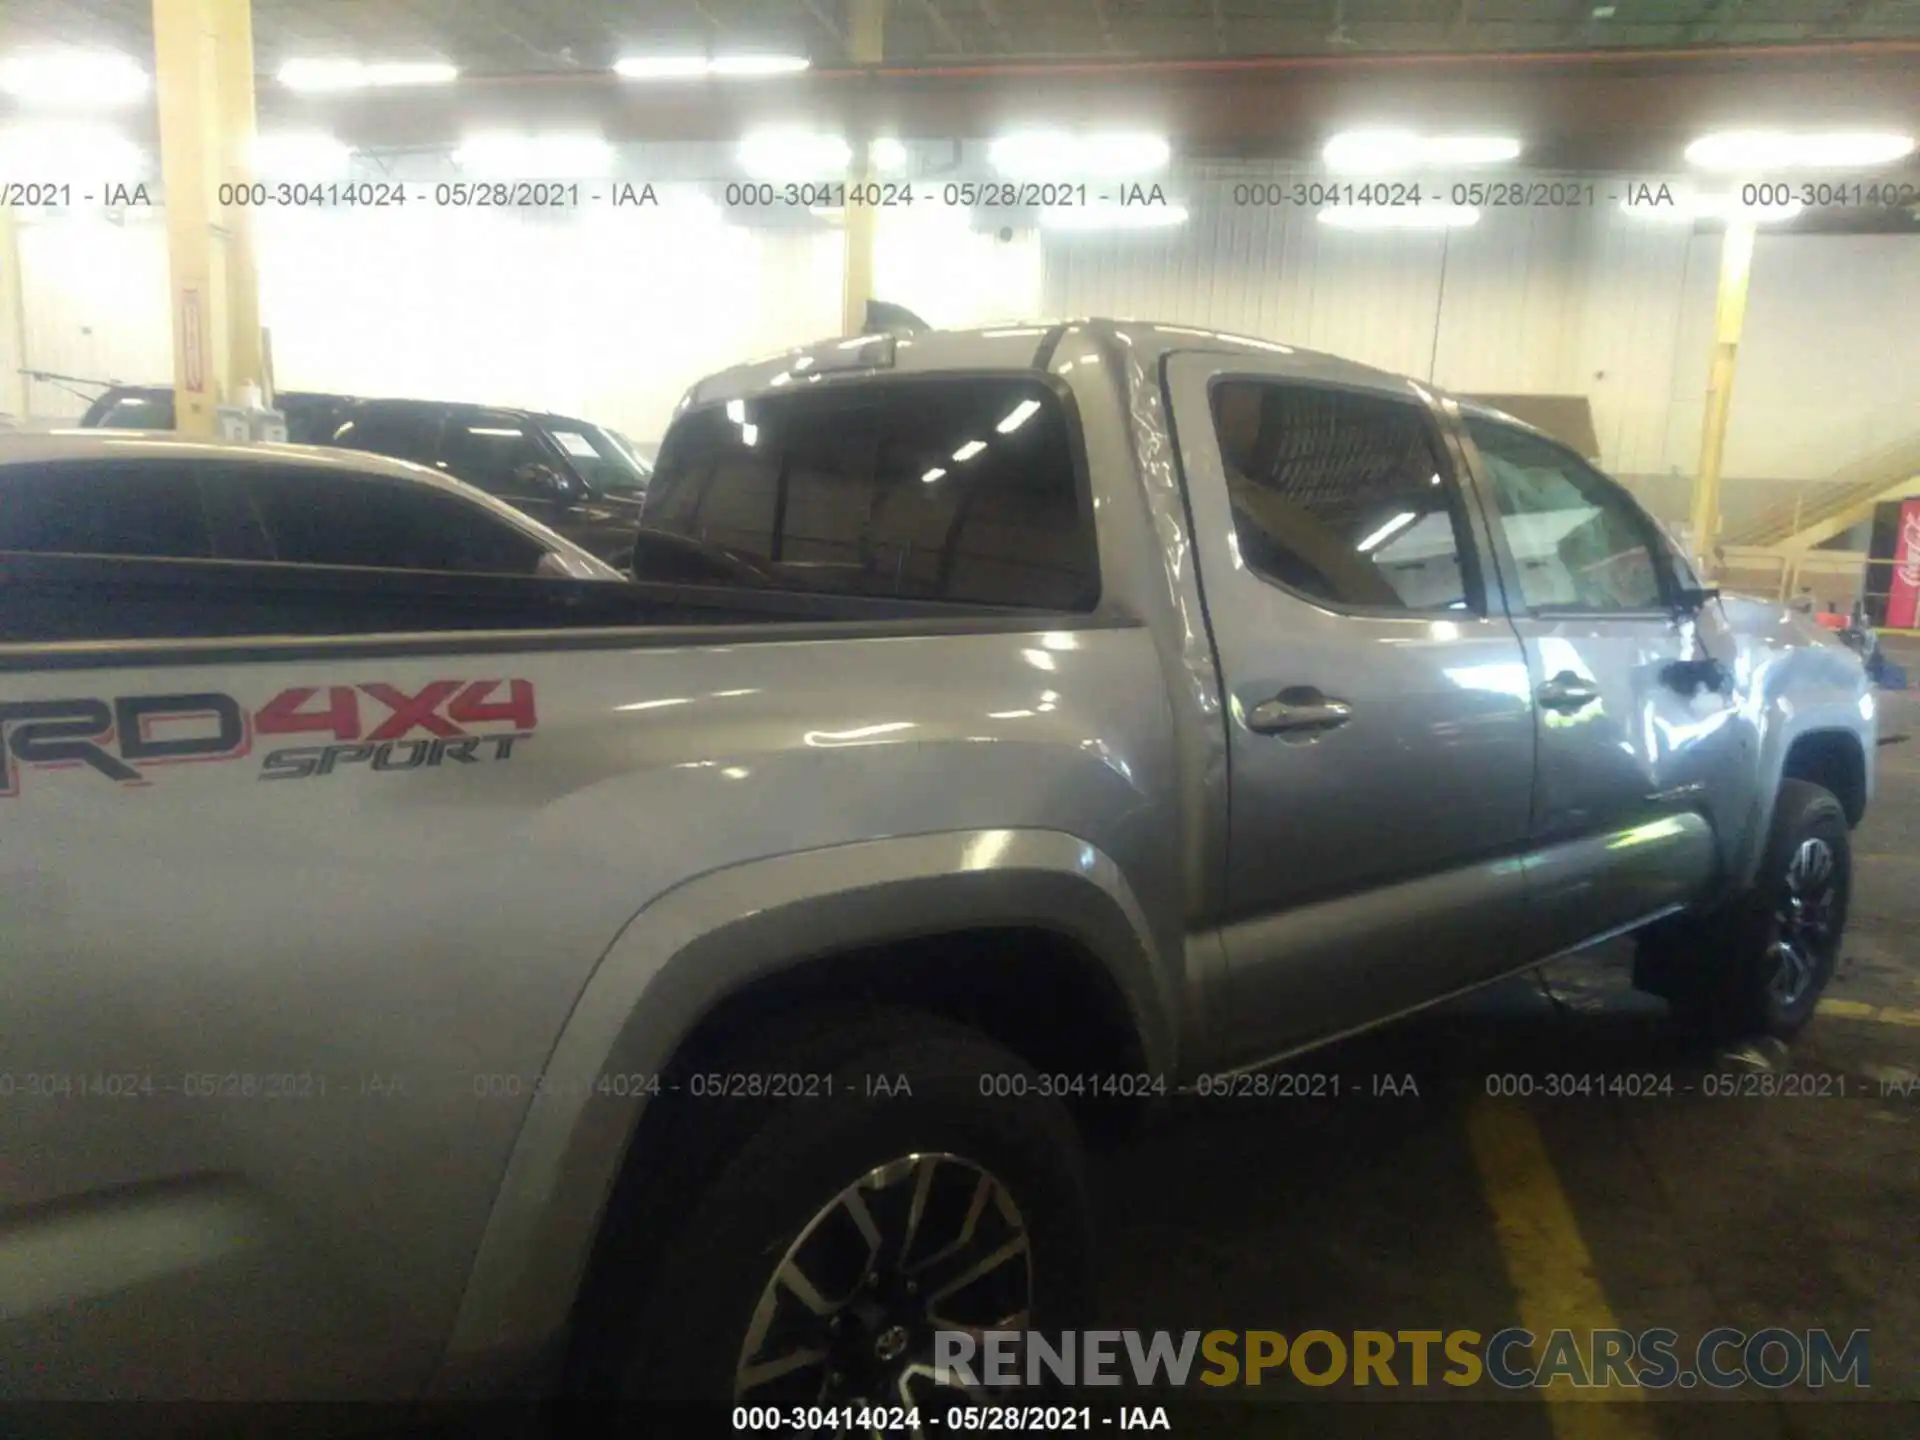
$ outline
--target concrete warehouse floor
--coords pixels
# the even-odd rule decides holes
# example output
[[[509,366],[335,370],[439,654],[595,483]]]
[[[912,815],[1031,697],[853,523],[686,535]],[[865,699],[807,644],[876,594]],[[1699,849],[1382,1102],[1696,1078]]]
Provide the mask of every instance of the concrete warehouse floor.
[[[1855,836],[1856,886],[1842,965],[1817,1018],[1791,1050],[1718,1055],[1688,1051],[1667,1023],[1665,1007],[1629,988],[1630,946],[1616,946],[1301,1062],[1299,1071],[1341,1074],[1343,1099],[1188,1100],[1171,1122],[1104,1161],[1100,1182],[1105,1323],[1139,1329],[1385,1330],[1667,1326],[1681,1333],[1680,1357],[1710,1328],[1871,1329],[1871,1387],[1822,1404],[1811,1390],[1649,1391],[1642,1403],[1601,1405],[1511,1399],[1484,1382],[1470,1390],[1308,1389],[1276,1370],[1263,1386],[1175,1414],[1175,1434],[1390,1437],[1405,1434],[1833,1440],[1920,1434],[1920,1087],[1882,1094],[1920,1072],[1920,692],[1885,696],[1881,734],[1913,733],[1914,742],[1880,748],[1878,801]],[[1670,1072],[1675,1093],[1666,1097],[1489,1099],[1488,1075]],[[1816,1095],[1718,1099],[1702,1093],[1702,1077],[1756,1066],[1831,1078]],[[1419,1098],[1353,1096],[1376,1074],[1414,1074]]]

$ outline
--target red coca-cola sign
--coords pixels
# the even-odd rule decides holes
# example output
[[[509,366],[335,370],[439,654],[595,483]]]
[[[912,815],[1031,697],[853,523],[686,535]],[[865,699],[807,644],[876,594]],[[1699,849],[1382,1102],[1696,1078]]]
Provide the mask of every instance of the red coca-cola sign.
[[[1894,554],[1886,617],[1887,627],[1908,629],[1916,627],[1916,614],[1920,609],[1920,499],[1906,501],[1901,507],[1899,532]]]

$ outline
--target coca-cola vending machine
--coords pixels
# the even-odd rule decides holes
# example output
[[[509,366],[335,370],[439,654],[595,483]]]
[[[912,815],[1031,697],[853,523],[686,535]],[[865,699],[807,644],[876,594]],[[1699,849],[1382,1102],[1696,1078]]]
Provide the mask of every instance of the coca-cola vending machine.
[[[1876,507],[1865,598],[1869,622],[1878,627],[1898,629],[1920,628],[1920,498],[1884,503]]]

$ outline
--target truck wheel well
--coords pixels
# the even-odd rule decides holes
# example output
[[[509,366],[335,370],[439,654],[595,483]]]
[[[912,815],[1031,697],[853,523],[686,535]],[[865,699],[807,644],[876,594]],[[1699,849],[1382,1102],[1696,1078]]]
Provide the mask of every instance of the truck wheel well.
[[[727,998],[684,1039],[669,1069],[696,1068],[750,1030],[759,1030],[796,1011],[859,1005],[886,1005],[920,1010],[972,1028],[1005,1046],[1040,1071],[1059,1074],[1136,1073],[1145,1068],[1144,1052],[1125,1000],[1106,967],[1091,952],[1063,934],[1038,928],[983,928],[910,939],[818,957],[779,972]]]
[[[1144,1049],[1121,991],[1104,965],[1086,948],[1058,932],[1022,927],[976,929],[905,940],[814,957],[747,986],[719,1003],[682,1041],[661,1073],[667,1094],[701,1071],[740,1065],[758,1039],[794,1026],[818,1025],[837,1012],[887,1007],[919,1010],[978,1030],[1047,1075],[1139,1074],[1147,1068]],[[684,1106],[655,1101],[642,1113],[604,1216],[576,1305],[566,1384],[575,1393],[599,1393],[610,1382],[608,1340],[621,1332],[623,1315],[656,1258],[664,1234],[702,1186],[706,1161],[682,1165],[699,1146],[687,1144],[687,1127],[698,1124]],[[1142,1101],[1097,1101],[1080,1108],[1076,1117],[1091,1140],[1111,1140],[1128,1132],[1145,1109]]]
[[[1850,826],[1857,825],[1863,817],[1866,803],[1866,778],[1864,754],[1857,738],[1842,731],[1820,731],[1801,736],[1791,746],[1783,767],[1782,778],[1799,779],[1823,786],[1838,799]]]

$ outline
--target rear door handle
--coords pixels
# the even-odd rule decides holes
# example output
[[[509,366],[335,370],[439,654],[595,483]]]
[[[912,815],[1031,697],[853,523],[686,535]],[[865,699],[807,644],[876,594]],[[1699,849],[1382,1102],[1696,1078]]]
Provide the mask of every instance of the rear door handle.
[[[1351,718],[1353,707],[1345,702],[1329,699],[1318,692],[1289,690],[1254,707],[1247,718],[1248,729],[1264,734],[1323,732],[1342,726]]]
[[[1563,713],[1571,713],[1582,709],[1599,699],[1600,691],[1596,683],[1568,671],[1564,671],[1539,686],[1536,695],[1538,703],[1544,708]]]

